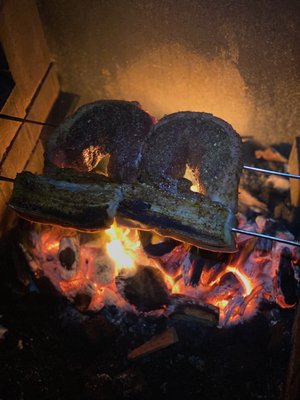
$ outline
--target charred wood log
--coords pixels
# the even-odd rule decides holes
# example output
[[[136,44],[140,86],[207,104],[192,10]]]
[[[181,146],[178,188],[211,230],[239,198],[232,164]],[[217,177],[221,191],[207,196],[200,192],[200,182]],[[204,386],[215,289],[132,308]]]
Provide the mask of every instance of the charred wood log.
[[[197,286],[199,283],[204,266],[207,270],[213,267],[217,264],[224,263],[228,260],[228,254],[225,253],[211,252],[201,249],[194,247],[192,247],[190,251],[191,270],[190,275],[190,280],[189,284],[192,286]]]
[[[294,270],[292,266],[292,255],[290,249],[285,247],[282,251],[280,256],[280,260],[277,275],[278,285],[280,288],[284,297],[284,299],[287,304],[292,305],[297,302],[297,281],[294,275]]]
[[[288,376],[285,388],[284,397],[283,395],[284,400],[298,400],[300,397],[300,344],[299,340],[300,334],[300,303],[298,306],[294,321],[292,333],[292,348],[291,353],[288,370]]]
[[[166,254],[171,252],[176,246],[180,245],[180,242],[170,238],[164,238],[164,240],[158,243],[152,243],[152,241],[153,233],[149,231],[139,231],[139,237],[144,251],[150,256],[154,258],[159,257],[161,257]]]
[[[81,312],[86,312],[91,302],[91,297],[89,294],[83,293],[79,293],[75,296],[74,301],[75,307]]]
[[[115,216],[119,222],[128,226],[133,226],[141,230],[152,230],[161,235],[214,251],[236,252],[231,228],[234,223],[234,217],[231,211],[220,203],[215,202],[204,196],[192,192],[172,194],[144,183],[120,184],[110,181],[106,178],[96,174],[75,173],[69,170],[59,170],[48,175],[39,176],[26,172],[17,175],[12,196],[8,205],[22,216],[29,220],[74,228],[80,230],[92,231],[109,228]]]
[[[131,351],[128,355],[129,360],[134,360],[143,356],[145,356],[162,349],[167,347],[177,342],[178,342],[178,337],[175,328],[169,328],[160,334],[153,337],[148,341],[140,346]]]
[[[295,174],[299,175],[300,171],[300,137],[298,136],[296,137],[295,137],[289,159],[289,171],[291,174]],[[290,190],[291,204],[296,207],[300,207],[300,181],[297,179],[290,179]]]
[[[189,257],[191,264],[190,276],[189,285],[193,286],[197,286],[199,282],[201,275],[203,269],[205,264],[205,260],[202,256],[201,258],[200,250],[196,247],[192,247],[189,253]]]
[[[198,299],[193,298],[182,295],[171,295],[171,302],[169,308],[168,306],[168,311],[172,319],[185,320],[190,321],[194,321],[206,326],[213,327],[217,326],[219,321],[219,308],[210,304],[205,303]]]
[[[187,256],[190,246],[183,243],[179,244],[181,245],[175,247],[171,252],[164,255],[156,259],[160,266],[160,268],[170,276],[171,276],[175,279],[177,278],[183,263]]]
[[[129,303],[135,305],[139,311],[149,311],[162,308],[170,303],[169,292],[164,280],[163,276],[160,270],[149,266],[139,266],[138,270],[134,276],[128,278],[116,277],[116,283],[119,290]]]

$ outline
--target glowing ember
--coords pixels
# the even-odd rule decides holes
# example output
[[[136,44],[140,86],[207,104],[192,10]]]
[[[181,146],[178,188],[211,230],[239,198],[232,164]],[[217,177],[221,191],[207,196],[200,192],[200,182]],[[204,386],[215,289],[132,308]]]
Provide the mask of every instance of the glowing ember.
[[[244,288],[244,293],[247,297],[250,294],[253,289],[253,286],[250,279],[244,274],[234,267],[228,266],[226,270],[226,271],[234,273],[238,278],[242,284]]]
[[[90,310],[100,310],[104,305],[113,304],[125,310],[136,311],[119,292],[115,282],[118,275],[126,279],[135,274],[140,266],[148,266],[160,269],[170,294],[180,294],[218,307],[220,311],[219,327],[239,323],[255,314],[262,299],[276,303],[281,307],[288,308],[295,306],[287,303],[278,283],[278,273],[283,245],[276,243],[266,251],[260,249],[257,240],[241,235],[237,237],[239,252],[226,261],[205,259],[198,284],[194,284],[192,278],[195,267],[195,258],[191,257],[191,246],[180,244],[170,252],[160,257],[152,258],[145,253],[140,242],[137,230],[120,227],[114,222],[110,229],[82,240],[79,232],[51,227],[31,232],[31,242],[35,244],[30,250],[29,262],[37,276],[43,274],[49,278],[55,287],[72,300],[79,293],[86,293],[91,297]],[[162,245],[164,238],[154,234],[150,245]],[[255,224],[247,225],[247,229],[258,229],[262,222],[260,217]],[[278,236],[291,239],[291,234],[287,232],[278,232]],[[245,227],[247,221],[240,217],[240,227]]]

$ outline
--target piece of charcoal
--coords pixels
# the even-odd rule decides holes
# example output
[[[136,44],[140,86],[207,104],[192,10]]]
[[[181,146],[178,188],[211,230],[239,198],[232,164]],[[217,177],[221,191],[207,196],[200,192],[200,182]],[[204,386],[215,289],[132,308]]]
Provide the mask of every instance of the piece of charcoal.
[[[263,232],[264,233],[270,235],[275,235],[277,230],[279,229],[279,222],[274,220],[275,219],[268,218],[270,219],[267,219]]]
[[[227,253],[221,252],[214,252],[205,250],[198,248],[200,256],[206,260],[206,262],[210,263],[211,265],[212,266],[220,262],[224,263],[228,262],[231,256],[232,255]]]
[[[87,311],[91,301],[91,296],[85,293],[77,293],[74,299],[74,303],[76,307],[80,312],[84,312]]]
[[[295,235],[296,239],[300,238],[299,237],[300,227],[300,207],[295,207],[289,204],[282,202],[275,209],[274,213],[274,217],[278,219],[281,219],[287,223],[290,231]]]
[[[59,254],[59,260],[62,266],[68,270],[71,270],[76,258],[75,259],[75,254],[74,250],[70,247],[66,247],[66,248],[62,250]]]
[[[295,266],[300,266],[300,247],[296,246],[298,247],[295,246],[292,251],[292,261]]]
[[[79,257],[80,259],[79,250],[78,239],[75,237],[62,237],[60,241],[58,258],[60,262],[61,267],[60,272],[63,279],[68,280],[73,278],[77,271],[79,267]]]
[[[270,240],[266,238],[258,238],[255,248],[255,250],[259,252],[261,256],[267,255],[272,249],[273,242]]]
[[[162,272],[158,269],[148,266],[138,266],[138,270],[134,276],[127,278],[120,277],[116,279],[117,286],[124,297],[132,304],[136,306],[139,311],[149,311],[162,308],[164,306],[169,304],[169,296],[168,289],[164,281]]]
[[[297,302],[297,280],[295,279],[294,272],[292,265],[292,255],[290,249],[286,247],[282,249],[277,275],[278,286],[280,287],[286,303],[292,305]]]
[[[168,328],[160,334],[154,336],[149,340],[131,351],[128,355],[128,360],[134,360],[165,348],[177,342],[178,342],[178,338],[177,333],[174,327]]]
[[[176,295],[171,295],[170,305],[167,310],[170,314],[170,318],[177,320],[189,321],[189,322],[193,321],[201,324],[207,326],[214,327],[218,325],[219,319],[219,308],[213,305],[204,302],[198,299],[187,297],[189,296],[174,294]]]
[[[176,246],[180,245],[180,242],[170,238],[165,238],[165,240],[161,242],[156,244],[152,244],[151,240],[153,236],[153,233],[149,231],[139,231],[139,236],[143,249],[149,256],[154,257],[160,257],[166,254],[171,252]]]
[[[258,238],[256,243],[255,250],[259,252],[261,256],[264,256],[268,254],[272,249],[273,243],[271,240],[264,238]],[[272,236],[276,236],[277,230],[279,230],[279,222],[272,219],[267,219],[265,225],[265,226],[262,232],[264,234]]]
[[[229,260],[229,255],[224,253],[206,251],[195,247],[192,247],[190,251],[191,271],[190,276],[190,280],[189,284],[192,286],[197,286],[199,283],[204,266],[208,269],[213,267],[221,262],[225,262]]]
[[[228,285],[232,286],[232,288],[236,286],[240,286],[240,282],[236,276],[236,275],[231,272],[226,272],[221,278],[218,284],[220,285],[218,286],[223,286],[227,284]]]
[[[165,255],[158,258],[157,259],[162,270],[168,274],[170,276],[174,277],[178,274],[182,264],[182,260],[186,257],[188,252],[188,248],[182,243],[180,245],[175,247],[170,253],[165,254]]]
[[[205,258],[201,257],[200,253],[198,250],[198,248],[192,247],[191,252],[190,250],[191,270],[190,281],[190,285],[194,287],[198,285],[205,262]]]

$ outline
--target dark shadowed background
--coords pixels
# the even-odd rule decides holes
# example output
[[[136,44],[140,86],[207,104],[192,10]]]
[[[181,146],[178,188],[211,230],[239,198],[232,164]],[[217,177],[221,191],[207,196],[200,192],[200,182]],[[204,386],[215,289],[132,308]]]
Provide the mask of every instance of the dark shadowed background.
[[[37,0],[38,5],[50,49],[57,63],[63,89],[79,95],[81,104],[101,98],[119,98],[139,101],[144,108],[158,117],[177,110],[193,110],[210,112],[230,122],[240,134],[253,135],[264,143],[290,142],[299,131],[300,109],[300,2],[295,0],[109,0]]]

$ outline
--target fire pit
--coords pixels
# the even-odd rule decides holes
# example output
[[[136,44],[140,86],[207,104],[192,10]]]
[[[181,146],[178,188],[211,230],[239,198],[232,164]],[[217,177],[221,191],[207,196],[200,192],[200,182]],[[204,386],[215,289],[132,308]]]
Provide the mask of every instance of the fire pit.
[[[99,311],[106,305],[113,305],[123,310],[134,312],[157,310],[157,314],[175,315],[180,314],[184,317],[196,318],[199,312],[199,319],[213,325],[227,326],[244,321],[256,314],[262,300],[276,303],[283,308],[294,308],[297,298],[297,281],[294,275],[293,264],[297,263],[298,252],[294,248],[278,243],[271,245],[267,242],[241,234],[238,239],[238,253],[229,256],[221,253],[212,253],[153,234],[141,232],[139,236],[138,230],[120,227],[115,222],[110,229],[98,234],[81,233],[73,230],[39,225],[29,227],[28,236],[23,242],[22,246],[32,270],[37,278],[44,276],[48,278],[57,290],[74,302],[84,294],[87,298],[86,311]],[[245,220],[241,220],[240,226],[254,229],[258,227],[262,230],[274,228],[275,224],[262,217],[257,217],[251,227]],[[277,235],[287,238],[293,237],[289,232],[277,230]],[[215,307],[205,307],[205,303]],[[147,243],[143,248],[142,243]]]
[[[82,182],[93,183],[95,178],[76,172],[75,177],[67,171],[61,173],[54,170],[46,180],[23,172],[16,180],[11,204],[19,213],[37,221],[42,220],[44,211],[46,222],[57,221],[57,214],[62,223],[73,227],[56,226],[23,221],[15,232],[14,244],[19,255],[30,267],[30,271],[22,268],[22,281],[30,290],[39,294],[27,294],[29,300],[40,296],[48,301],[42,308],[50,308],[51,318],[59,318],[62,331],[49,331],[64,341],[65,351],[81,359],[81,352],[76,351],[79,343],[98,360],[97,352],[102,355],[109,350],[97,374],[88,379],[81,389],[89,399],[101,394],[113,399],[115,390],[120,398],[154,395],[153,386],[159,384],[159,391],[172,397],[180,389],[173,381],[172,373],[178,374],[181,369],[193,369],[196,383],[198,374],[210,386],[221,378],[213,371],[217,365],[220,370],[233,369],[225,375],[224,382],[231,382],[238,367],[248,356],[253,366],[245,364],[251,371],[248,379],[241,373],[241,380],[250,384],[249,399],[261,395],[276,399],[287,368],[293,317],[298,296],[299,248],[287,244],[238,233],[235,252],[225,252],[196,247],[194,241],[184,242],[127,223],[119,214],[110,227],[99,232],[85,232],[75,229],[76,221],[53,203],[48,184],[55,182],[54,196],[61,201],[59,188],[74,187]],[[284,224],[270,218],[271,201],[267,204],[255,198],[251,193],[248,173],[242,176],[241,188],[243,196],[239,204],[238,225],[239,229],[272,235],[283,240],[293,242],[294,236]],[[220,386],[213,389],[194,384],[188,396],[193,397],[200,391],[210,398],[220,398]],[[269,373],[264,375],[269,385],[263,389],[256,382],[262,372],[256,365],[267,360],[271,363]],[[153,362],[160,362],[170,374],[162,382],[157,371],[148,371]],[[289,195],[285,188],[279,187],[283,202]],[[111,346],[117,346],[119,355],[115,358],[111,356]],[[126,359],[127,369],[120,371],[120,361]],[[45,199],[43,191],[48,194],[49,207],[40,201]],[[17,349],[23,352],[24,344],[22,338]],[[97,223],[107,224],[108,212],[104,219]],[[251,355],[257,345],[260,354]],[[189,234],[184,230],[180,236],[189,238]],[[120,209],[124,216],[128,204]],[[130,207],[133,222],[137,218]],[[231,398],[238,392],[233,386]],[[72,336],[71,342],[66,344],[66,337]],[[275,186],[265,186],[271,190],[276,190]],[[112,367],[107,369],[106,364],[112,363]],[[46,321],[38,314],[38,320]],[[140,203],[133,201],[138,209]],[[95,224],[92,218],[88,224]],[[173,371],[172,362],[177,366]],[[107,179],[103,183],[111,185]],[[55,348],[58,342],[51,343]]]
[[[208,325],[228,326],[253,316],[262,300],[273,302],[284,308],[294,308],[297,301],[298,278],[292,266],[298,262],[298,248],[293,246],[293,235],[267,217],[257,216],[252,223],[240,213],[238,225],[241,233],[275,233],[274,237],[283,241],[278,243],[266,242],[267,236],[260,238],[239,234],[234,245],[231,231],[237,199],[237,188],[241,166],[241,139],[226,122],[205,113],[175,113],[156,122],[135,103],[105,99],[82,107],[62,124],[49,139],[46,148],[48,174],[38,177],[26,172],[17,176],[10,206],[25,218],[89,231],[102,229],[98,234],[81,233],[76,230],[36,225],[28,232],[28,236],[21,244],[35,277],[46,276],[57,290],[73,301],[79,296],[85,296],[87,311],[99,311],[107,304],[132,312],[156,311],[161,314],[205,319]],[[108,155],[109,159],[106,176],[81,172],[93,170]],[[121,143],[124,138],[136,138],[136,143],[128,147]],[[224,157],[228,153],[228,160],[215,162],[216,154]],[[182,175],[187,167],[190,172],[191,182]],[[54,164],[60,168],[51,173]],[[189,190],[193,182],[196,188]]]

